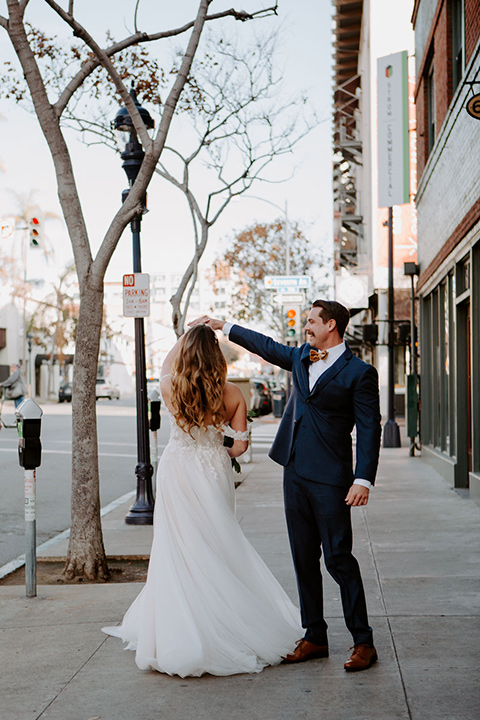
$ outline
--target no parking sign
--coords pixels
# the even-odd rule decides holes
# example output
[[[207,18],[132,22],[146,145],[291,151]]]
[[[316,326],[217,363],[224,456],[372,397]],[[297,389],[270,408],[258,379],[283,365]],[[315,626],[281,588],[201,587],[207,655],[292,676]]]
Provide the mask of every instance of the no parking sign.
[[[123,276],[123,315],[126,317],[132,317],[137,318],[148,317],[150,313],[149,278],[149,274],[141,273],[131,273]]]

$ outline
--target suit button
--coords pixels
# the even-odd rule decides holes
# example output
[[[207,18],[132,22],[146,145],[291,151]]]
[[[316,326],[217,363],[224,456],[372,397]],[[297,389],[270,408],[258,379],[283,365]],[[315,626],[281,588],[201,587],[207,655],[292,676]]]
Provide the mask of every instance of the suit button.
[[[308,404],[310,402],[310,398],[307,398],[305,402]]]

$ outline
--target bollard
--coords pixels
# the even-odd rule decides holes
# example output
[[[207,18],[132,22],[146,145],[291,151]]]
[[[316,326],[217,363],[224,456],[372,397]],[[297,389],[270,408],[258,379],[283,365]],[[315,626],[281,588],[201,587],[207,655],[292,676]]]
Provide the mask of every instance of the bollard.
[[[158,437],[157,432],[161,425],[161,414],[160,416],[161,401],[160,396],[157,390],[153,389],[148,394],[149,404],[150,408],[149,427],[152,439],[151,446],[151,461],[154,469],[153,474],[153,483],[155,483],[158,464]]]
[[[24,469],[25,507],[25,581],[27,597],[36,597],[36,468],[41,465],[41,444],[40,437],[42,410],[32,399],[27,399],[16,409],[18,435],[19,439],[18,445],[19,463]]]

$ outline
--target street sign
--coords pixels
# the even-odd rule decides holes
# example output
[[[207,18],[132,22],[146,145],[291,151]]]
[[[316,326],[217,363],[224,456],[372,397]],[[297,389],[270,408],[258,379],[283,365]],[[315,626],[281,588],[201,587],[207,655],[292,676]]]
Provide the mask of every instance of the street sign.
[[[148,317],[150,313],[149,280],[149,274],[141,273],[131,273],[123,276],[123,313],[124,317],[132,317],[137,318]]]
[[[281,292],[273,296],[272,301],[276,304],[282,305],[283,304],[295,304],[299,303],[302,304],[305,302],[305,297],[302,292],[296,293],[291,293]]]
[[[309,288],[311,278],[308,276],[265,276],[264,280],[264,284],[267,289],[271,289],[283,292],[294,291],[303,288]]]

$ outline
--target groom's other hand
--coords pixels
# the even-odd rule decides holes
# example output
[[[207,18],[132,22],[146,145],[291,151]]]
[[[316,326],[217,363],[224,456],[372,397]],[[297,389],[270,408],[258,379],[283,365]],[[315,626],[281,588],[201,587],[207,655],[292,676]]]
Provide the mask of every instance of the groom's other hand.
[[[215,319],[205,315],[192,321],[188,323],[189,327],[192,327],[199,324],[206,324],[214,330],[221,330],[225,324],[225,320]]]
[[[346,504],[353,507],[358,506],[363,506],[367,504],[369,497],[369,489],[361,485],[353,484],[350,488],[348,493],[346,497]]]

